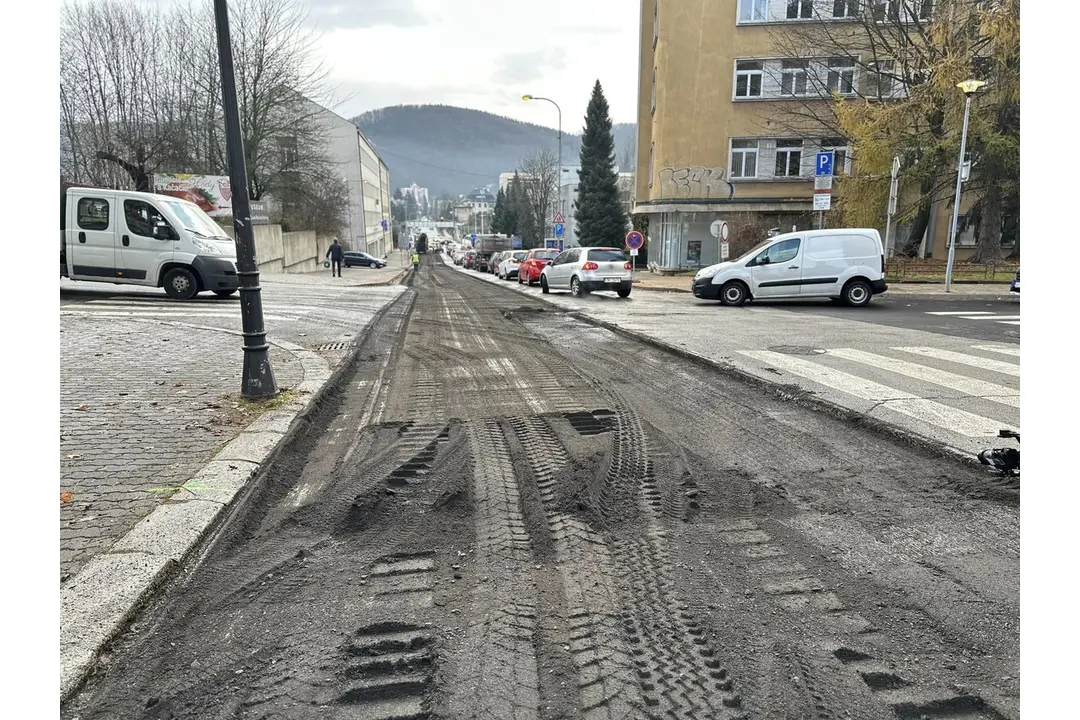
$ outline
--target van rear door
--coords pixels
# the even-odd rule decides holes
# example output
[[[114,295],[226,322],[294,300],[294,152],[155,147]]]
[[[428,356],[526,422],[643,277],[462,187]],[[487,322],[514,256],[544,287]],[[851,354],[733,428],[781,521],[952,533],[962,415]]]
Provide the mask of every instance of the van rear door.
[[[117,277],[117,231],[119,220],[115,194],[105,191],[99,192],[95,190],[84,193],[70,193],[67,202],[68,219],[67,228],[67,250],[72,278],[92,280],[112,279]]]

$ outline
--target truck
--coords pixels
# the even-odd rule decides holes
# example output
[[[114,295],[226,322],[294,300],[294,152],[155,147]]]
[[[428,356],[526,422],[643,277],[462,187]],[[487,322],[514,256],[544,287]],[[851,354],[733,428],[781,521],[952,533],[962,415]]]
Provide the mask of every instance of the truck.
[[[427,254],[428,239],[426,233],[421,233],[417,239],[415,245],[415,247],[417,254]]]
[[[188,301],[201,292],[211,292],[225,299],[239,290],[235,242],[196,204],[182,199],[153,193],[62,185],[61,198],[60,275],[72,280],[163,288],[170,298]]]
[[[479,253],[489,256],[495,253],[513,249],[513,239],[500,234],[477,234],[474,247]]]

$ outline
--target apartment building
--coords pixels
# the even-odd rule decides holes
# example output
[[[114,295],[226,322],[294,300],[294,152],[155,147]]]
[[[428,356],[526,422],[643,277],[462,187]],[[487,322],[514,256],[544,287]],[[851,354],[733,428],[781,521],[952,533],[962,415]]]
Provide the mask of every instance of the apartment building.
[[[925,20],[932,4],[890,0],[641,0],[637,165],[634,212],[649,216],[650,261],[662,270],[688,269],[718,262],[719,244],[708,231],[712,221],[754,218],[781,232],[829,225],[829,214],[813,213],[814,161],[818,151],[835,152],[834,174],[851,173],[853,160],[847,141],[825,120],[836,95],[888,101],[900,91],[887,60],[873,65],[852,60],[852,53],[833,53],[847,57],[814,56],[814,27],[830,40],[817,46],[836,47],[837,38],[854,37],[857,13],[872,13],[887,18],[909,10]],[[949,222],[947,202],[941,202],[933,214],[923,247],[936,257],[944,257]],[[957,243],[975,242],[970,230]]]

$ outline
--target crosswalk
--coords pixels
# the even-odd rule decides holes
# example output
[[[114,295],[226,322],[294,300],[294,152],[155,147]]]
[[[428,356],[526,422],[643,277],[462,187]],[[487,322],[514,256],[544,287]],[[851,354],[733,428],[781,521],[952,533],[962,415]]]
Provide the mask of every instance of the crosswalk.
[[[1021,317],[1019,314],[1009,314],[986,311],[936,311],[924,313],[928,315],[984,322],[992,322],[1007,325],[1019,326]]]
[[[1014,346],[982,344],[965,347],[963,351],[924,346],[901,346],[868,350],[848,347],[822,349],[810,354],[791,354],[774,350],[745,350],[738,353],[773,373],[778,372],[799,378],[799,384],[837,399],[848,405],[876,411],[880,408],[899,414],[909,427],[925,431],[927,427],[962,438],[985,440],[1003,429],[1019,431],[1020,390],[1019,348]]]

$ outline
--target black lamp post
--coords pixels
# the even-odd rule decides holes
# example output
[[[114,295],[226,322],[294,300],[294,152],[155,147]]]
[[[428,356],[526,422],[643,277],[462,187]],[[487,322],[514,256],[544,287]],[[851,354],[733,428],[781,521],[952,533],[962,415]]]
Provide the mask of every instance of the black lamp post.
[[[243,376],[241,394],[246,399],[262,399],[274,396],[278,391],[268,352],[252,227],[250,217],[250,204],[246,181],[246,164],[237,103],[227,4],[227,0],[214,0],[215,15],[221,74],[227,150],[232,199],[244,346]]]

